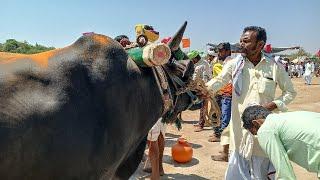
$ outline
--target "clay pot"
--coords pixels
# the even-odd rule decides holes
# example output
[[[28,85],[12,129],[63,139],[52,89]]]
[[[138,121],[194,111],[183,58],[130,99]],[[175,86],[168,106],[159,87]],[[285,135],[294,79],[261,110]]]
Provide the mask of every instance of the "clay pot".
[[[191,161],[193,154],[193,150],[192,148],[185,138],[178,138],[178,140],[176,144],[172,146],[171,150],[172,154],[172,158],[176,161],[180,163],[185,163]]]

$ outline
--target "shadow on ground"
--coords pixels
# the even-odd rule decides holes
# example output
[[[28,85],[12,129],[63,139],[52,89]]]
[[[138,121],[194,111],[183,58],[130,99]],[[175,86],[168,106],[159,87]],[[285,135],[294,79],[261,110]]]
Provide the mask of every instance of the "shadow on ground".
[[[165,174],[165,175],[160,177],[161,180],[173,179],[173,180],[177,179],[175,180],[207,180],[209,179],[193,174],[186,175],[184,174],[177,173],[175,174]],[[129,180],[144,179],[150,179],[150,174],[144,174],[138,177],[133,177],[129,178]]]
[[[195,158],[191,158],[193,159],[189,162],[187,163],[179,163],[173,160],[171,156],[165,155],[163,157],[163,163],[169,164],[174,166],[175,167],[191,167],[195,165],[199,164],[199,160]]]
[[[165,136],[166,139],[168,139],[178,138],[182,135],[178,135],[170,133],[166,133]]]
[[[186,180],[208,180],[207,178],[203,178],[203,177],[193,174],[188,175],[177,173],[175,174],[166,174],[162,177],[160,178],[163,179],[176,179],[183,180],[181,179]]]

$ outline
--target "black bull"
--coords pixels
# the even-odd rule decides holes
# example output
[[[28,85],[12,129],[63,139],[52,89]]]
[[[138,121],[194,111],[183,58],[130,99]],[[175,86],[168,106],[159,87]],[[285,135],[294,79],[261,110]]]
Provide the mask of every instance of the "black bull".
[[[15,55],[7,53],[0,53],[0,179],[40,179],[128,179],[136,169],[141,160],[146,145],[145,138],[149,130],[161,115],[163,108],[161,96],[154,77],[150,68],[139,68],[132,60],[128,59],[127,54],[119,44],[106,36],[95,34],[88,36],[83,36],[73,44],[65,48],[35,55]],[[186,109],[191,100],[185,93],[179,96],[175,111],[180,112]],[[193,70],[193,64],[186,66],[189,73],[183,74],[175,73],[186,81]],[[177,67],[173,65],[168,66],[174,74]],[[171,80],[169,86],[173,88]]]

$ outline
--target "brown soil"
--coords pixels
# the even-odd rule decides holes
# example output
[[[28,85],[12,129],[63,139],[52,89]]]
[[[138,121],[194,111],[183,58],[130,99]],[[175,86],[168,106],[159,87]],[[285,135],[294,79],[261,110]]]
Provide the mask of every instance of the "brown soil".
[[[218,151],[221,150],[221,146],[217,143],[207,142],[208,136],[212,134],[212,128],[206,127],[204,131],[200,132],[194,132],[193,124],[195,124],[199,117],[199,111],[187,111],[183,113],[184,122],[182,125],[183,129],[179,132],[172,124],[167,127],[165,151],[163,159],[165,174],[161,179],[178,179],[189,180],[198,179],[202,180],[209,179],[224,179],[224,175],[227,167],[227,162],[216,162],[211,160],[211,155],[218,154]],[[298,94],[294,101],[290,103],[289,108],[290,111],[301,110],[305,110],[317,112],[320,112],[320,78],[313,78],[312,85],[309,86],[305,85],[302,78],[294,78],[292,80]],[[193,158],[188,164],[180,164],[173,161],[171,157],[171,146],[176,143],[177,137],[184,136],[193,147]],[[309,172],[295,164],[293,164],[294,169],[297,179],[309,180],[317,179],[316,174]],[[149,174],[142,171],[142,162],[137,171],[130,179],[148,179]],[[279,95],[281,91],[277,90],[277,94]]]

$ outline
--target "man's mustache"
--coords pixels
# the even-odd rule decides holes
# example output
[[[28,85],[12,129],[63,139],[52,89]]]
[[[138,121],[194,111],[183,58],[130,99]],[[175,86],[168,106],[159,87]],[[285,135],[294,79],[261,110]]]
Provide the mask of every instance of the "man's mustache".
[[[239,51],[242,52],[247,52],[247,49],[243,48],[239,48]]]

